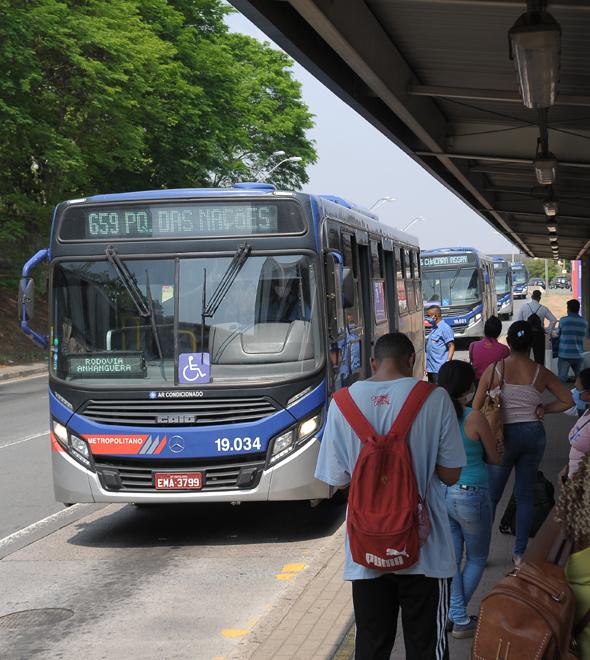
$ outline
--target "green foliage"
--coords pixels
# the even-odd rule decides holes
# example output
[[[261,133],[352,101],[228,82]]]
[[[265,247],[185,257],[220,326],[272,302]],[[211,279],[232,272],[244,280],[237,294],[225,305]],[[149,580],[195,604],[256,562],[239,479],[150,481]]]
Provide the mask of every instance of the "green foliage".
[[[314,146],[304,134],[314,123],[302,99],[300,87],[290,74],[291,61],[286,55],[249,37],[228,33],[223,19],[229,9],[219,0],[0,0],[0,233],[2,245],[12,244],[9,254],[30,251],[47,240],[52,206],[62,200],[96,193],[167,187],[224,185],[239,180],[251,180],[263,170],[273,152],[280,149],[303,160],[280,168],[271,180],[282,188],[297,189],[307,181],[305,167],[316,160]]]
[[[526,266],[529,271],[531,278],[540,278],[545,279],[545,259],[530,259],[526,261]],[[563,267],[559,265],[553,260],[547,260],[548,268],[548,276],[550,281],[554,277],[562,275],[561,268],[566,268],[570,273],[571,269],[571,262],[567,261],[563,262],[565,264]]]

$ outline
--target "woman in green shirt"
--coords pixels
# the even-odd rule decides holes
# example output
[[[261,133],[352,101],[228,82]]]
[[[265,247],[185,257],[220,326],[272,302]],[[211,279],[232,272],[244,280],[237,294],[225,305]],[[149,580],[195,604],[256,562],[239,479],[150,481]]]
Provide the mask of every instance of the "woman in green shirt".
[[[566,535],[574,542],[574,550],[569,559],[565,570],[567,578],[576,598],[576,614],[575,625],[578,625],[590,610],[590,454],[586,454],[580,463],[579,467],[573,478],[565,482],[555,509],[555,517],[563,523]],[[579,657],[583,660],[590,660],[590,626],[586,625],[577,638]]]

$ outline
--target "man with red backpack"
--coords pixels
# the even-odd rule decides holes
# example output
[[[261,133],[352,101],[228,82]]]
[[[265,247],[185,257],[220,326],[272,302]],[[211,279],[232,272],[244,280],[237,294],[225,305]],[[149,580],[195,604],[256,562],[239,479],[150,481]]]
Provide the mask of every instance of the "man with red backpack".
[[[448,658],[446,630],[450,579],[456,571],[453,545],[445,502],[445,485],[455,484],[466,460],[457,420],[450,398],[443,389],[412,378],[416,353],[409,338],[399,332],[383,335],[376,343],[371,364],[374,377],[338,391],[330,405],[316,470],[317,479],[337,487],[350,487],[345,548],[346,556],[344,578],[351,581],[356,625],[355,660],[388,660],[395,641],[398,613],[401,608],[406,657],[412,660],[443,660]]]

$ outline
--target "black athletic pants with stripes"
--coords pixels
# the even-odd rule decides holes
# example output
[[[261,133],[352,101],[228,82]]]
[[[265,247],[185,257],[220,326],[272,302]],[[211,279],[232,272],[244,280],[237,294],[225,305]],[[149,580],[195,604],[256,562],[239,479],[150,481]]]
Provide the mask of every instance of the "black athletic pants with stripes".
[[[355,660],[389,660],[396,636],[398,613],[401,608],[402,625],[407,660],[449,660],[446,627],[448,614],[450,579],[429,578],[423,575],[408,575],[388,574],[377,578],[352,581],[353,602],[356,626]]]

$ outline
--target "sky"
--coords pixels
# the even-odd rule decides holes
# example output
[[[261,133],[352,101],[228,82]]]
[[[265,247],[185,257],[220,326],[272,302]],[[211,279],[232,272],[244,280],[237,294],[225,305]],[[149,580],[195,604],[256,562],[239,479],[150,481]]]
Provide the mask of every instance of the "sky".
[[[315,118],[315,126],[307,136],[315,141],[319,161],[308,168],[309,183],[302,190],[309,193],[338,195],[358,204],[369,207],[378,199],[385,196],[395,197],[396,201],[382,205],[378,210],[381,222],[403,229],[416,217],[425,218],[412,224],[408,231],[419,238],[421,247],[427,249],[448,246],[469,245],[489,254],[503,254],[518,253],[517,249],[492,227],[370,124],[297,63],[293,66],[293,75],[302,85],[302,96]],[[263,41],[270,42],[269,38],[238,12],[225,19],[231,31],[247,34]]]

